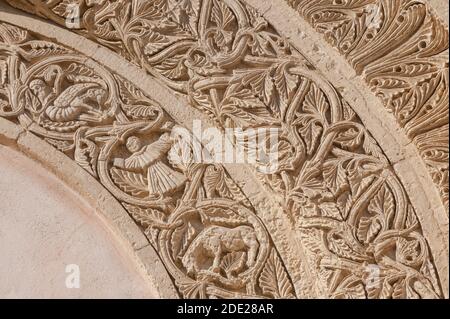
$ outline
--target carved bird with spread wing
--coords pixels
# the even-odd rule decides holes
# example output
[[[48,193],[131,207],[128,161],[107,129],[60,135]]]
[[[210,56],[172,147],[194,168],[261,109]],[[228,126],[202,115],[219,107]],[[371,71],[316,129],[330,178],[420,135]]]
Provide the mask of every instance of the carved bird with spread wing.
[[[148,191],[150,195],[159,194],[166,194],[178,189],[183,185],[186,180],[184,175],[174,170],[162,161],[163,157],[168,153],[172,146],[172,142],[169,133],[165,133],[157,140],[149,145],[143,146],[139,138],[135,136],[132,136],[127,139],[126,146],[128,150],[133,154],[124,159],[116,158],[114,162],[114,166],[131,171],[141,171],[143,170],[147,172]]]
[[[106,85],[103,81],[93,77],[79,75],[71,76],[73,83],[64,89],[62,82],[66,77],[61,67],[54,65],[50,65],[43,73],[41,78],[36,78],[30,82],[29,87],[35,96],[39,99],[49,119],[59,122],[62,121],[83,120],[95,122],[99,122],[103,119],[104,115],[100,107],[105,102],[106,96]],[[97,107],[91,102],[95,102],[99,105]]]

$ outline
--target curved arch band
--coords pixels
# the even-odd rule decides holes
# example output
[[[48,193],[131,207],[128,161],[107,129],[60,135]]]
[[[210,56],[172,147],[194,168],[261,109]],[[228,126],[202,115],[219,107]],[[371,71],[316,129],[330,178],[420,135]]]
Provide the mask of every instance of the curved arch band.
[[[139,225],[139,236],[154,248],[160,259],[152,258],[156,264],[163,264],[180,297],[257,297],[280,298],[303,297],[348,298],[448,298],[448,219],[419,153],[410,146],[404,133],[389,113],[366,106],[375,101],[369,90],[352,87],[353,78],[343,79],[344,90],[335,88],[336,73],[315,65],[307,50],[298,50],[301,41],[294,39],[290,42],[279,33],[289,29],[283,22],[279,27],[271,19],[278,13],[266,14],[271,24],[245,1],[186,1],[190,6],[171,7],[168,1],[159,0],[152,3],[121,1],[113,11],[122,13],[122,26],[131,32],[121,38],[114,15],[101,21],[100,14],[109,10],[109,1],[81,7],[81,27],[72,32],[30,17],[4,5],[0,6],[0,70],[5,74],[0,85],[0,115],[16,123],[1,121],[9,131],[25,132],[47,148],[51,145],[84,169],[82,177],[103,186],[109,197]],[[278,169],[263,174],[252,164],[241,165],[176,162],[175,155],[185,159],[193,156],[192,144],[172,134],[174,128],[193,129],[193,119],[200,119],[204,127],[251,129],[270,128],[278,133]],[[47,8],[39,1],[32,6],[24,0],[13,4],[61,24],[64,3]],[[151,21],[151,28],[147,29],[132,15]],[[411,169],[425,174],[418,183]],[[176,19],[179,14],[188,14],[188,22]],[[374,281],[369,270],[376,268],[379,275]],[[174,297],[172,287],[167,290],[162,296]],[[2,138],[4,144],[16,138]],[[20,28],[16,20],[20,15]]]

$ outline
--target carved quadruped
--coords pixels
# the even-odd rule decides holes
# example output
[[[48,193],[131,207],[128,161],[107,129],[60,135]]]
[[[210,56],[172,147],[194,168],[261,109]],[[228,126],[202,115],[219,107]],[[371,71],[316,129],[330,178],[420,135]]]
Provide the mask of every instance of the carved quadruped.
[[[194,106],[209,114],[220,126],[246,128],[271,127],[280,132],[280,166],[276,173],[260,176],[263,183],[276,194],[296,228],[311,272],[318,280],[316,289],[322,297],[379,298],[442,297],[442,292],[429,251],[418,221],[401,184],[375,141],[348,104],[326,80],[312,71],[313,67],[267,24],[253,9],[238,1],[185,1],[176,8],[191,18],[170,24],[157,9],[164,10],[164,0],[149,3],[124,1],[116,4],[124,10],[123,24],[131,12],[156,12],[150,33],[161,35],[140,41],[131,36],[131,45],[119,50],[120,45],[111,40],[108,45],[126,57],[139,63],[174,89],[187,95]],[[169,153],[178,141],[165,141],[164,134],[170,131],[164,124],[164,110],[150,102],[142,103],[137,89],[127,84],[118,85],[100,67],[90,74],[77,70],[73,76],[61,79],[68,88],[59,90],[51,71],[36,73],[23,83],[34,83],[29,94],[42,109],[31,121],[39,124],[52,119],[64,123],[85,121],[75,133],[74,159],[104,183],[126,206],[134,218],[145,227],[184,296],[191,297],[223,297],[264,295],[270,297],[293,297],[292,286],[282,262],[270,243],[262,225],[242,199],[237,206],[227,202],[243,196],[234,186],[231,198],[211,201],[208,191],[200,186],[211,170],[227,179],[221,167],[201,166],[178,168],[170,163]],[[29,125],[29,109],[13,106],[14,99],[5,100],[4,114]],[[158,172],[178,172],[165,189],[153,185],[150,176],[158,176]],[[155,148],[163,151],[148,155],[152,163],[128,164],[151,149],[155,142],[166,146]],[[219,241],[227,250],[226,256],[216,255],[213,243]],[[157,39],[175,35],[179,37],[159,46]],[[208,264],[196,260],[200,250],[208,257]],[[86,11],[97,9],[96,5],[109,7],[110,3],[102,1]],[[50,82],[59,94],[50,97]],[[236,238],[238,243],[228,244],[229,236]],[[262,270],[260,260],[270,260]],[[50,128],[63,136],[64,129]],[[258,257],[251,251],[251,247],[258,247]],[[79,99],[69,98],[76,89]],[[115,87],[119,94],[108,98]],[[111,76],[119,82],[127,81]]]
[[[137,223],[141,225],[149,240],[160,255],[182,296],[187,298],[202,297],[273,297],[286,298],[296,296],[291,280],[264,226],[239,188],[220,165],[199,164],[192,161],[179,162],[179,158],[188,159],[193,153],[192,145],[186,145],[186,140],[171,133],[178,127],[158,104],[127,81],[78,53],[12,25],[1,23],[0,27],[2,56],[1,115],[18,123],[68,156],[95,178],[120,201]]]

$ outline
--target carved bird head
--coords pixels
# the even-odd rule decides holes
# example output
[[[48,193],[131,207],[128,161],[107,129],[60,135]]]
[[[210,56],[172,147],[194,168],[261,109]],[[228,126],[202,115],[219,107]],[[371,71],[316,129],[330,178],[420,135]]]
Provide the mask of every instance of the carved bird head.
[[[36,96],[37,95],[45,90],[47,87],[46,83],[42,80],[40,79],[36,79],[32,81],[31,81],[29,85],[29,87],[33,92]]]
[[[142,148],[142,144],[141,140],[137,137],[136,136],[132,136],[128,138],[126,144],[127,149],[132,153],[134,153],[138,151]]]
[[[46,98],[50,95],[51,91],[50,87],[41,79],[34,79],[34,80],[30,82],[29,87],[35,96],[37,96],[41,103],[45,104]]]

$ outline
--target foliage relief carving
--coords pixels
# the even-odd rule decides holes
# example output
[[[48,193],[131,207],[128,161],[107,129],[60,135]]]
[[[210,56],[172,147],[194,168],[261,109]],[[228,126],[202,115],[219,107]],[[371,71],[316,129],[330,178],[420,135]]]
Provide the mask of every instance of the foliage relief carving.
[[[286,0],[288,4],[298,11],[332,45],[344,56],[355,69],[358,74],[362,75],[375,95],[381,99],[389,111],[393,113],[400,125],[404,128],[407,135],[417,146],[443,199],[444,205],[448,210],[449,161],[448,136],[449,123],[448,110],[449,99],[448,28],[431,10],[428,1],[420,0],[352,0],[332,1]]]
[[[221,127],[256,128],[275,128],[279,134],[279,168],[271,174],[257,173],[262,181],[278,198],[299,234],[309,268],[317,279],[317,289],[320,296],[338,298],[442,298],[441,287],[419,222],[402,186],[380,148],[353,111],[328,82],[315,72],[313,67],[253,9],[236,0],[172,1],[112,1],[83,1],[81,31],[149,71],[173,89],[187,95],[192,105],[210,115]],[[124,205],[136,221],[143,226],[148,237],[157,250],[184,297],[231,297],[242,296],[295,297],[289,276],[264,227],[238,187],[228,187],[232,183],[222,166],[197,164],[178,166],[171,158],[175,152],[189,152],[190,148],[168,134],[177,126],[164,113],[163,109],[130,84],[91,61],[92,69],[83,65],[86,59],[56,44],[43,40],[32,40],[26,31],[3,24],[1,34],[5,53],[1,63],[10,75],[2,82],[0,115],[29,124],[30,129],[73,158],[108,188]],[[34,0],[36,7],[29,7],[26,1],[21,1],[22,7],[63,23],[62,7],[70,2],[54,2],[50,5]],[[368,270],[374,268],[379,272],[374,283]],[[229,180],[211,188],[210,181]],[[163,176],[174,177],[164,184]]]

